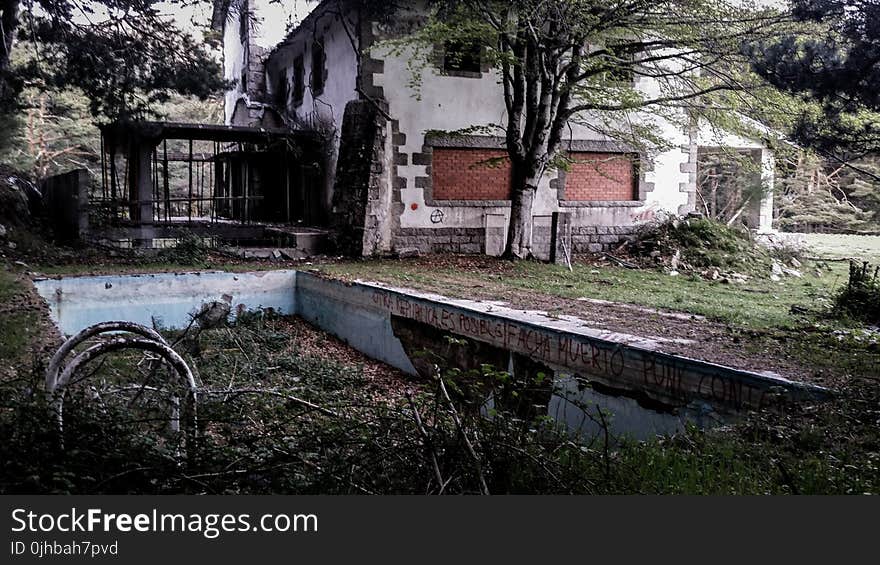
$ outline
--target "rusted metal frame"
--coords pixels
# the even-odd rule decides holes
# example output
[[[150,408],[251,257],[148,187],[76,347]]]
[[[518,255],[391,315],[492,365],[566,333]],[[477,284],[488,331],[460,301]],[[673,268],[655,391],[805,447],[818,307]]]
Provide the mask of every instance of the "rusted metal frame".
[[[192,159],[193,155],[193,140],[189,138],[188,143],[189,154],[188,169],[188,195],[190,201],[187,208],[188,210],[188,221],[192,222],[192,209],[193,187],[193,163]]]
[[[170,186],[167,143],[167,138],[163,142],[163,168],[164,184],[163,189],[165,222],[167,223],[171,217],[170,202]]]

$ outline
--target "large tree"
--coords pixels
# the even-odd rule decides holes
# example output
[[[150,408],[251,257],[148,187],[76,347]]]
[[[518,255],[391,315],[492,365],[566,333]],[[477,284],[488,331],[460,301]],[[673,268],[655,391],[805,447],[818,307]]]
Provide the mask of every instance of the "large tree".
[[[506,255],[523,258],[530,254],[532,207],[539,182],[549,167],[565,166],[564,142],[570,124],[575,122],[631,145],[664,144],[649,120],[640,118],[646,114],[678,122],[684,127],[699,114],[717,106],[717,93],[732,90],[752,96],[756,85],[743,81],[744,46],[773,33],[784,18],[779,12],[715,0],[433,0],[431,21],[415,38],[430,49],[440,40],[461,45],[479,41],[486,56],[500,72],[506,115],[503,122],[493,126],[503,133],[512,170],[512,206]]]
[[[92,115],[105,119],[134,119],[149,114],[154,105],[168,100],[172,92],[204,98],[223,88],[224,83],[218,57],[211,53],[207,44],[188,30],[184,30],[167,11],[163,14],[156,0],[37,0],[26,2],[19,0],[0,0],[0,21],[2,25],[2,49],[0,53],[0,98],[6,111],[11,110],[16,92],[23,80],[36,81],[51,87],[78,87],[90,98]],[[13,44],[17,37],[25,38],[35,52],[26,68],[16,68],[11,65]],[[212,4],[211,0],[170,0],[171,5]]]
[[[798,24],[786,32],[753,44],[749,50],[755,71],[779,88],[813,102],[799,114],[793,133],[798,142],[817,149],[838,160],[845,160],[880,151],[880,0],[791,0],[791,11]]]

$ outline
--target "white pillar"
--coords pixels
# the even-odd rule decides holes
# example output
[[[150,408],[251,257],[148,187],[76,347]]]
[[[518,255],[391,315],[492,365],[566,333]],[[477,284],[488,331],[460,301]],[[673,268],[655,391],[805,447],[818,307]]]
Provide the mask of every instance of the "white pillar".
[[[761,174],[763,190],[762,197],[759,208],[758,221],[758,233],[773,233],[773,206],[774,192],[775,170],[775,158],[771,149],[764,147],[761,151]]]

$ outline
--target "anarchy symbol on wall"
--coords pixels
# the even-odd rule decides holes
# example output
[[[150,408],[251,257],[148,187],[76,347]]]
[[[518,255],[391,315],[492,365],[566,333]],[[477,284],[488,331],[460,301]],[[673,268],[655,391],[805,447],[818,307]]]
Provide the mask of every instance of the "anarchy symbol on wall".
[[[430,216],[432,223],[437,224],[442,223],[444,219],[444,212],[439,209],[435,209]]]

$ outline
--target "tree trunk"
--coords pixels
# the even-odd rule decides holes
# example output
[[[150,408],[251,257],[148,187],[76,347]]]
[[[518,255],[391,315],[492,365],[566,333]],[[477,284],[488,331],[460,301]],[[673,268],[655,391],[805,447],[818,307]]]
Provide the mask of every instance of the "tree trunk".
[[[507,241],[504,254],[505,258],[511,258],[525,259],[531,257],[532,225],[533,227],[532,210],[538,183],[540,176],[525,179],[520,183],[515,183],[512,189],[511,216],[508,231]]]
[[[20,0],[0,0],[0,102],[5,108],[12,100],[15,94],[15,90],[12,85],[8,74],[11,63],[11,53],[15,35],[17,31]]]
[[[2,39],[2,45],[0,45],[0,73],[4,72],[10,65],[11,53],[15,34],[17,29],[20,0],[0,0],[0,39]]]

